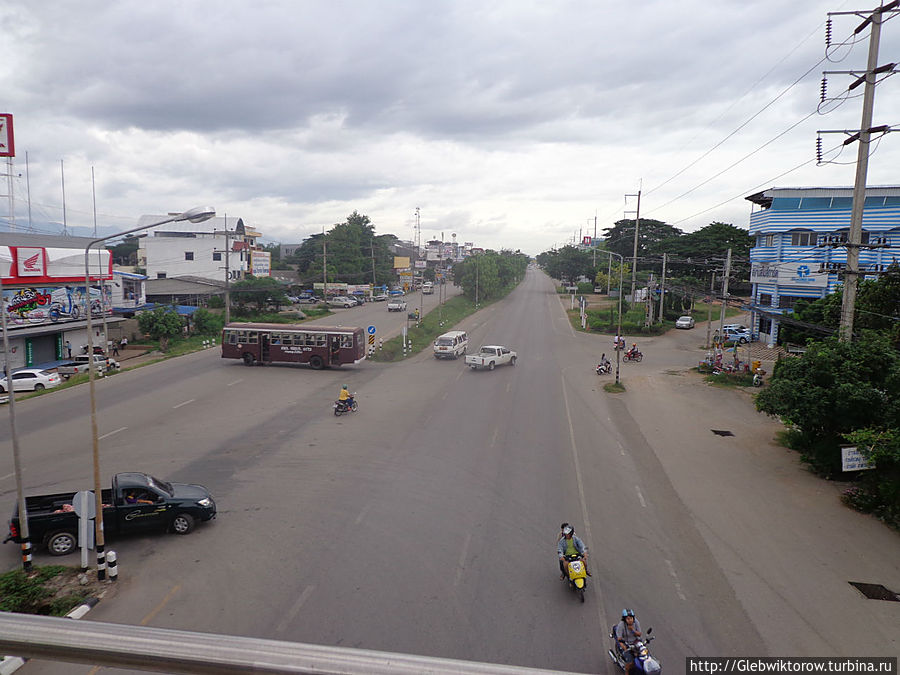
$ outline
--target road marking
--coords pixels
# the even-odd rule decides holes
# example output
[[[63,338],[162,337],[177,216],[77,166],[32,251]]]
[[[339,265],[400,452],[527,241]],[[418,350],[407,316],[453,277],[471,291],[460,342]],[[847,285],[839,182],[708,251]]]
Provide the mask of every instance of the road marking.
[[[305,588],[297,600],[282,620],[276,627],[276,633],[281,633],[286,629],[288,624],[293,620],[300,611],[302,607],[316,586],[310,585]]]
[[[499,430],[499,426],[495,427],[494,431],[490,445],[490,447],[495,447]]]
[[[371,507],[371,505],[367,505],[360,513],[356,519],[354,524],[358,525],[361,523],[367,514]]]
[[[671,561],[667,559],[664,560],[669,568],[670,575],[675,579],[674,584],[677,594],[682,601],[686,601],[686,597],[683,592],[679,581],[673,565]]]
[[[458,564],[458,567],[454,583],[454,586],[458,586],[461,580],[465,567],[464,567],[467,554],[471,539],[471,532],[467,532],[466,536],[460,557]]]
[[[243,382],[243,378],[236,380],[226,385],[227,387],[231,387],[232,386],[240,383]]]
[[[174,406],[173,405],[173,409],[177,409],[181,407],[191,403],[197,400],[193,398],[188,400]]]
[[[181,590],[181,584],[176,584],[157,606],[141,620],[139,625],[146,626],[165,606],[177,592]]]
[[[8,478],[12,477],[16,474],[12,473],[4,476],[0,477],[0,480],[4,480]]]
[[[646,503],[643,496],[639,486],[635,486],[636,491],[640,502],[642,506],[642,507],[646,508]]]
[[[102,440],[115,434],[128,429],[128,427],[122,427],[120,428],[115,430],[101,436],[99,436],[98,440]]]

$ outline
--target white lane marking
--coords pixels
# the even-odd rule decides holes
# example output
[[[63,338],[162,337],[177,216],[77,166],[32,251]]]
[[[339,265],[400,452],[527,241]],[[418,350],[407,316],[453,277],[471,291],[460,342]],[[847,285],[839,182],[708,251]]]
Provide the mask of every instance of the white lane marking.
[[[581,471],[571,412],[566,391],[565,375],[561,373],[561,380],[563,396],[569,430],[569,435],[574,464],[576,478],[577,482],[586,538],[589,543],[593,540],[590,522],[587,511],[586,500]],[[604,625],[608,617],[603,604],[603,598],[599,586],[595,586],[594,591],[597,596],[596,608],[599,625]]]
[[[465,567],[464,567],[467,554],[471,539],[471,531],[466,536],[460,557],[458,564],[458,567],[454,583],[454,586],[458,586],[461,580]]]
[[[669,568],[670,575],[675,579],[674,584],[677,594],[682,601],[686,601],[686,597],[683,592],[679,581],[673,565],[671,561],[667,559],[664,560]]]
[[[495,427],[491,442],[490,443],[490,447],[495,447],[499,431],[499,427]]]
[[[358,525],[361,523],[367,514],[371,507],[371,505],[367,505],[360,513],[356,519],[354,524]]]
[[[288,625],[296,616],[300,611],[303,605],[311,594],[315,587],[314,584],[306,587],[289,611],[279,623],[276,627],[276,633],[282,633]]]
[[[4,476],[0,477],[0,480],[4,480],[8,478],[12,477],[16,474],[12,473]]]
[[[128,429],[128,427],[122,427],[120,428],[115,430],[101,436],[99,436],[98,440],[102,440],[113,435]]]
[[[181,407],[191,403],[197,400],[193,398],[188,400],[174,406],[173,405],[173,409],[177,409]]]
[[[635,486],[636,491],[640,502],[642,506],[642,507],[646,508],[646,503],[639,486]]]
[[[226,385],[227,387],[231,387],[232,386],[240,383],[243,382],[243,379],[238,379]]]

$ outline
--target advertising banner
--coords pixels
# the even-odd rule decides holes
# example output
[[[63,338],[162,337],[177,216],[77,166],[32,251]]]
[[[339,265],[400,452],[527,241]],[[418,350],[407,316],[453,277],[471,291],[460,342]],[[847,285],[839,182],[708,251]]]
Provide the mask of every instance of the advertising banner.
[[[80,320],[85,318],[85,299],[84,286],[65,286],[38,286],[16,289],[3,288],[3,304],[7,314],[8,324],[11,328]],[[100,289],[91,287],[90,299],[91,317],[99,317],[111,314],[111,303],[108,293],[104,293],[102,299]]]
[[[815,262],[752,262],[751,267],[751,274],[750,279],[751,283],[772,283],[784,286],[798,286],[820,288],[826,287],[828,283],[828,274],[818,274],[819,265]]]
[[[271,268],[271,252],[265,251],[251,250],[251,274],[256,277],[261,277],[270,276]]]
[[[15,157],[15,152],[13,126],[13,114],[0,114],[0,157]]]

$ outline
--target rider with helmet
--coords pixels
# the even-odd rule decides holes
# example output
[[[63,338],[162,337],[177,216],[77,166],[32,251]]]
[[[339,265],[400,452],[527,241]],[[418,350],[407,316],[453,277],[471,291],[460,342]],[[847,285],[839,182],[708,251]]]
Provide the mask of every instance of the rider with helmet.
[[[621,620],[615,627],[614,632],[617,649],[622,656],[626,666],[626,673],[630,673],[634,666],[634,656],[630,649],[642,634],[640,624],[636,618],[632,609],[622,609]]]
[[[348,408],[352,408],[354,401],[353,396],[349,392],[347,384],[343,384],[340,392],[338,400],[340,403]]]
[[[567,576],[567,565],[566,556],[576,556],[580,557],[585,567],[585,571],[588,576],[592,576],[586,565],[587,550],[582,540],[575,535],[573,527],[568,523],[562,523],[560,535],[558,539],[557,546],[560,570],[561,574],[559,579],[565,579]]]

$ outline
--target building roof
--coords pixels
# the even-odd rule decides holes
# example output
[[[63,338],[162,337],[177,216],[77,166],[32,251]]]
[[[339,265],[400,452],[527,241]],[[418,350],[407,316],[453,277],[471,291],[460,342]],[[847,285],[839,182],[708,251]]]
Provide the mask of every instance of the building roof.
[[[19,231],[8,231],[0,232],[0,245],[7,246],[18,246],[52,248],[70,248],[83,250],[95,239],[86,237],[77,237],[31,233],[19,229]]]
[[[854,187],[804,187],[778,188],[774,187],[748,196],[744,198],[764,208],[770,208],[775,198],[831,197],[853,197]],[[866,197],[893,197],[900,196],[900,186],[873,186],[866,188]]]
[[[185,276],[160,279],[147,279],[145,286],[147,296],[165,295],[208,294],[212,295],[224,290],[226,282],[200,277]]]

